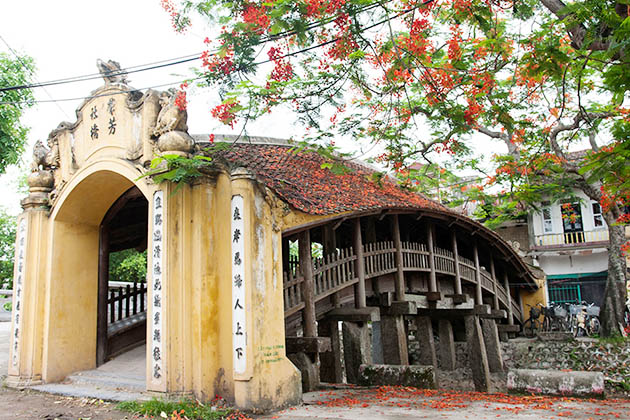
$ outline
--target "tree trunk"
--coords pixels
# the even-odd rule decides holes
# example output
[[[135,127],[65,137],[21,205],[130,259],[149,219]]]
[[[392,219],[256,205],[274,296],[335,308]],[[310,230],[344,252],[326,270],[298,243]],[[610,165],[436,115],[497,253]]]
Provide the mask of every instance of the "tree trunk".
[[[619,325],[623,326],[626,297],[626,260],[622,252],[621,247],[625,241],[625,230],[623,225],[616,225],[616,220],[621,213],[617,205],[613,208],[603,214],[608,225],[609,236],[608,259],[608,270],[604,300],[604,305],[600,315],[603,335],[608,336],[620,334]]]
[[[614,204],[609,208],[602,212],[607,224],[609,235],[608,258],[608,269],[604,297],[604,303],[600,313],[600,319],[603,337],[620,334],[619,325],[623,326],[624,318],[625,304],[627,297],[626,289],[627,273],[626,260],[621,248],[625,241],[625,226],[617,224],[617,220],[623,213],[619,205]],[[582,179],[577,181],[580,188],[588,197],[601,203],[602,195],[598,185],[587,183]]]

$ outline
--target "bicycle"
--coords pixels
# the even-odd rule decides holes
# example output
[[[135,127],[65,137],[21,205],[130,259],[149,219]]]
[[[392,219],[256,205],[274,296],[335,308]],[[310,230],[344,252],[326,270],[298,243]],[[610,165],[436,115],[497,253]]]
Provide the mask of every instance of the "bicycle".
[[[532,339],[541,328],[541,324],[538,318],[539,318],[542,313],[542,309],[537,307],[543,305],[539,304],[535,305],[534,306],[527,304],[530,308],[529,312],[530,314],[529,318],[524,321],[522,325],[522,329],[524,336]]]
[[[543,331],[547,332],[556,331],[567,331],[568,327],[568,313],[566,308],[561,304],[556,304],[552,303],[549,307],[543,309],[543,313],[545,317],[543,323]]]

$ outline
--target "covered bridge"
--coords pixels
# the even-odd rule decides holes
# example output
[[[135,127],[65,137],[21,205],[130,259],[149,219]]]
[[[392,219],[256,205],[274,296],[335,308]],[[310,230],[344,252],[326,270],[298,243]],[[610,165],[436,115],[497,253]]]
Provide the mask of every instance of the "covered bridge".
[[[61,124],[35,149],[29,196],[22,201],[24,211],[18,219],[13,326],[8,383],[15,386],[62,381],[69,374],[94,367],[138,344],[146,343],[146,390],[171,394],[189,394],[206,401],[218,394],[246,409],[272,409],[300,401],[302,389],[314,388],[320,381],[339,382],[356,382],[360,364],[409,365],[408,330],[415,326],[422,351],[418,363],[438,367],[433,335],[440,338],[440,369],[454,369],[453,341],[464,336],[480,361],[473,371],[480,390],[487,386],[487,370],[501,369],[497,337],[515,331],[523,320],[523,298],[538,288],[530,272],[511,248],[492,231],[420,195],[399,188],[391,179],[372,177],[374,171],[362,163],[348,162],[349,173],[337,175],[322,167],[322,157],[310,151],[295,151],[285,142],[264,138],[244,138],[222,149],[203,142],[208,136],[188,136],[185,111],[179,110],[171,92],[137,92],[120,79],[105,77],[106,83],[77,109],[77,122]],[[152,159],[160,155],[192,156],[206,153],[213,157],[212,165],[191,183],[179,187],[169,182],[156,183],[146,175]],[[108,273],[110,253],[129,248],[148,251],[146,284],[113,285]]]

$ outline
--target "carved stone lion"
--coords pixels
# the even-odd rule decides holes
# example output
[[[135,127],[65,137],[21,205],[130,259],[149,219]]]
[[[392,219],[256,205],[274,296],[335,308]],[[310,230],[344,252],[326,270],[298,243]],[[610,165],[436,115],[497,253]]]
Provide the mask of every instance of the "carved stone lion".
[[[178,131],[187,132],[187,111],[179,108],[175,103],[175,101],[177,94],[173,88],[168,91],[165,91],[160,94],[160,101],[161,109],[158,115],[156,124],[151,134],[155,137],[159,137],[164,134],[171,131]]]
[[[33,151],[33,161],[31,167],[32,172],[38,172],[36,171],[47,169],[49,166],[47,162],[47,157],[50,151],[43,143],[41,140],[38,140],[34,146]]]

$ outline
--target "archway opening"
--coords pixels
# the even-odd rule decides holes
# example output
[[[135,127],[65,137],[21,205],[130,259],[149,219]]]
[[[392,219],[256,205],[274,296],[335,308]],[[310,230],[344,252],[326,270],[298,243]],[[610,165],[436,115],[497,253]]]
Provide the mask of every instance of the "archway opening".
[[[97,366],[114,357],[146,342],[146,326],[147,290],[146,286],[148,211],[148,202],[140,190],[134,186],[121,195],[111,206],[105,215],[99,227],[99,289],[97,327]]]

